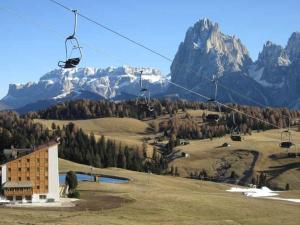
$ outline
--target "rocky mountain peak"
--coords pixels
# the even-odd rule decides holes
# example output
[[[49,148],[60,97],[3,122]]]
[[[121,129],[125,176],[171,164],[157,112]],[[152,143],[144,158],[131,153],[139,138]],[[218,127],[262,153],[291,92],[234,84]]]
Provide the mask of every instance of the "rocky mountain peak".
[[[180,82],[187,85],[194,85],[200,82],[202,77],[210,78],[216,74],[223,76],[224,72],[240,72],[245,71],[248,65],[252,63],[247,50],[237,37],[223,34],[220,30],[219,25],[205,18],[196,22],[193,26],[189,28],[186,34],[184,42],[181,43],[171,66],[171,70],[172,80]],[[182,74],[186,74],[183,78]]]
[[[264,44],[262,52],[260,53],[259,54],[257,62],[260,67],[265,67],[282,66],[286,66],[290,64],[290,61],[288,55],[286,51],[282,46],[278,45],[275,44],[270,41],[268,41]]]
[[[299,60],[300,58],[300,32],[294,32],[289,39],[286,48],[286,50],[291,60],[292,61]]]

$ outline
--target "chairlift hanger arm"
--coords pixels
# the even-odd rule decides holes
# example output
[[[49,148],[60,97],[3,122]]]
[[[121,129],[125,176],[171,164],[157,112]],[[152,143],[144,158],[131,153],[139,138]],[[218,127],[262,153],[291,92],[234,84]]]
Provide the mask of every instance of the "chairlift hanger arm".
[[[76,32],[77,28],[77,10],[72,10],[72,11],[74,14],[74,27],[73,34],[69,37],[75,37]]]

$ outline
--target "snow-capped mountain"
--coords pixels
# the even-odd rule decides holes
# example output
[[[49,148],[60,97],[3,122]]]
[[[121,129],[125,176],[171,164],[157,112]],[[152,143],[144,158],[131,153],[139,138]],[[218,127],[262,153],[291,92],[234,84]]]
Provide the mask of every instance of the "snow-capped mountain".
[[[218,100],[222,102],[231,102],[243,104],[288,107],[300,108],[300,33],[296,32],[291,35],[285,48],[268,40],[254,63],[250,57],[247,49],[242,43],[240,39],[233,35],[227,35],[221,32],[219,25],[207,19],[201,19],[187,30],[184,41],[180,45],[171,66],[171,77],[163,76],[159,70],[150,68],[138,68],[126,66],[114,68],[110,67],[105,69],[93,68],[84,68],[65,70],[60,69],[51,71],[40,78],[37,83],[17,84],[10,85],[8,94],[0,102],[0,108],[22,108],[24,113],[32,108],[37,109],[43,105],[47,106],[64,100],[85,98],[94,99],[104,99],[120,100],[135,97],[139,91],[139,72],[143,69],[143,85],[149,88],[152,96],[175,96],[179,98],[186,98],[199,101],[199,97],[188,93],[184,90],[169,84],[168,80],[198,92],[209,97],[213,97],[214,87],[211,81],[214,75],[219,76]]]
[[[106,99],[113,99],[115,98],[122,99],[122,95],[127,95],[136,96],[139,91],[139,76],[141,69],[143,72],[143,86],[149,88],[152,95],[160,94],[166,90],[167,86],[167,77],[163,76],[159,70],[151,68],[137,68],[126,66],[121,67],[109,67],[105,69],[95,68],[61,69],[57,69],[50,72],[41,77],[37,83],[30,82],[26,84],[11,84],[7,95],[2,99],[0,103],[7,105],[11,108],[19,108],[29,104],[44,100],[56,100],[75,99],[84,92],[93,93]]]

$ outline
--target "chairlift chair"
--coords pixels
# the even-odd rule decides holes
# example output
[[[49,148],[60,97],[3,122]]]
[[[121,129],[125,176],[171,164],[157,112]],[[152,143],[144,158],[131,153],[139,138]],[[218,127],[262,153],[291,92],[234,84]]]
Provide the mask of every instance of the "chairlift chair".
[[[207,110],[206,121],[211,124],[215,124],[218,123],[221,117],[219,114],[221,111],[220,106],[216,100],[217,99],[218,83],[218,76],[213,75],[213,79],[212,82],[214,83],[215,87],[214,93],[214,97],[208,100],[207,103],[208,105]],[[209,107],[213,105],[216,105],[218,109],[218,113],[208,113],[208,110],[212,109]]]
[[[142,82],[142,75],[143,71],[140,71],[140,90],[137,98],[136,103],[139,109],[140,113],[143,112],[149,113],[153,113],[154,111],[154,107],[151,103],[150,96],[150,90],[147,88],[143,87]]]
[[[279,146],[282,148],[286,149],[290,149],[291,147],[295,145],[292,141],[292,136],[290,131],[288,130],[290,129],[283,131],[281,133],[281,141]]]
[[[65,41],[65,61],[59,61],[58,64],[59,67],[64,69],[68,69],[75,68],[80,62],[82,58],[82,53],[81,48],[77,39],[75,36],[76,32],[77,24],[77,10],[73,10],[74,16],[75,16],[74,29],[73,34],[67,37]]]
[[[230,137],[232,141],[242,141],[242,136],[240,130],[235,121],[235,117],[233,112],[232,116],[233,114],[233,129],[231,131]]]
[[[241,137],[240,133],[232,133],[230,137],[232,141],[242,141],[242,135]]]
[[[288,123],[288,129],[281,132],[281,141],[279,145],[280,147],[285,149],[289,149],[293,146],[295,145],[292,140],[292,135],[290,131],[290,117],[288,116],[285,117],[287,117],[289,122]],[[284,116],[286,115],[282,115]]]

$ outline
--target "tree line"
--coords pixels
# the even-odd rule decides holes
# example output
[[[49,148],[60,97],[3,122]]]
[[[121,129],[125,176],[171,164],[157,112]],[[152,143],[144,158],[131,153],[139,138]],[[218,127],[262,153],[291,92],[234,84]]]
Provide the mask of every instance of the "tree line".
[[[65,159],[80,163],[97,167],[117,167],[137,171],[148,171],[150,170],[155,173],[162,173],[168,166],[166,161],[155,151],[151,157],[147,157],[146,149],[133,148],[126,145],[118,144],[113,140],[107,139],[103,136],[97,140],[94,134],[87,135],[82,129],[77,127],[72,122],[61,128],[53,123],[51,130],[39,123],[34,122],[30,117],[20,117],[16,112],[0,112],[0,163],[3,163],[8,160],[3,154],[3,150],[13,147],[18,148],[33,148],[39,145],[44,144],[59,137],[61,142],[59,146],[59,157]]]

